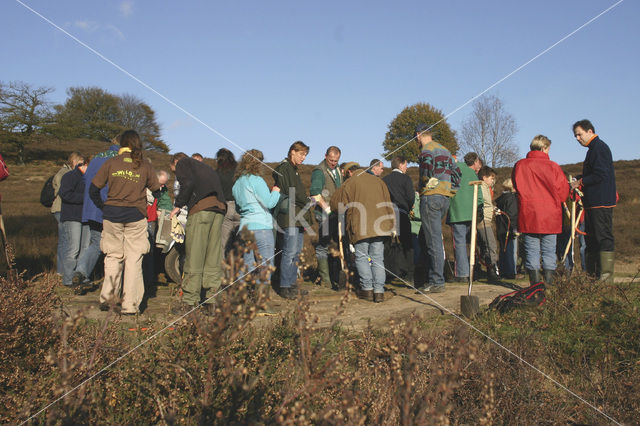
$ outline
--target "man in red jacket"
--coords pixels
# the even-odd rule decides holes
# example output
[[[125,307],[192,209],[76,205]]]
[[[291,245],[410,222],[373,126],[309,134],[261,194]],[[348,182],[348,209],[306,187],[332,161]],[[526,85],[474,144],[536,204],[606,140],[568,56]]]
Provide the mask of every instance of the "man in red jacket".
[[[569,184],[563,172],[557,164],[549,159],[549,152],[551,141],[543,135],[535,136],[530,145],[531,150],[524,159],[517,162],[512,173],[512,181],[518,196],[518,221],[519,231],[524,235],[525,259],[525,265],[528,272],[531,285],[540,281],[540,258],[541,256],[545,283],[553,284],[553,274],[556,268],[556,255],[555,251],[557,234],[562,233],[562,203],[567,197],[569,193]]]

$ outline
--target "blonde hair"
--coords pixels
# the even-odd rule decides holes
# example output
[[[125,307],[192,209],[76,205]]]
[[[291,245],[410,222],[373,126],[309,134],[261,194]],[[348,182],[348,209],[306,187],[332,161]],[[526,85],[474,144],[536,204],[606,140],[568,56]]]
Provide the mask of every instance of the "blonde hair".
[[[78,163],[82,163],[85,159],[82,155],[77,152],[72,152],[69,156],[67,161],[67,165],[71,168],[73,169]]]
[[[513,186],[512,179],[510,178],[508,178],[502,182],[502,184],[503,188],[512,192],[513,192],[514,188]]]
[[[546,137],[547,136],[542,135],[538,135],[533,138],[533,139],[530,145],[530,149],[533,151],[541,151],[544,149],[549,148],[551,144],[551,140]]]

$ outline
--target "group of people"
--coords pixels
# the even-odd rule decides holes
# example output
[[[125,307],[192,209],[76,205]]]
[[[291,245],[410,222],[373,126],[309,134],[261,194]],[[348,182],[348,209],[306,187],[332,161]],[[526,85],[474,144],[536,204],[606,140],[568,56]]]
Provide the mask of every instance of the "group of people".
[[[186,213],[182,299],[173,312],[183,313],[204,301],[206,312],[213,312],[213,297],[223,281],[223,257],[233,241],[239,241],[247,273],[261,272],[274,281],[278,296],[291,300],[307,292],[297,285],[305,232],[311,234],[315,248],[319,282],[336,289],[345,284],[338,278],[346,263],[357,281],[357,297],[377,303],[385,300],[385,282],[394,277],[404,279],[421,291],[436,293],[445,291],[443,221],[451,227],[455,253],[455,280],[467,281],[470,273],[467,244],[474,212],[478,215],[477,233],[489,280],[516,277],[516,237],[523,234],[526,266],[531,281],[552,282],[556,263],[556,235],[562,233],[563,205],[572,189],[582,188],[587,240],[586,270],[610,281],[613,276],[612,208],[615,204],[615,179],[610,151],[586,119],[572,126],[576,139],[589,149],[581,176],[570,184],[559,166],[549,159],[550,140],[540,134],[533,139],[527,157],[516,163],[511,178],[502,183],[506,191],[494,200],[495,172],[473,151],[458,163],[448,149],[436,141],[430,125],[417,125],[415,138],[420,147],[418,183],[416,187],[407,173],[407,159],[398,155],[391,160],[392,172],[382,178],[383,162],[376,158],[365,168],[354,162],[340,163],[341,149],[332,145],[326,150],[324,160],[313,169],[308,192],[303,184],[299,169],[310,149],[303,141],[295,141],[289,148],[286,158],[271,170],[275,184],[271,189],[262,177],[267,171],[263,153],[253,148],[245,152],[238,163],[226,148],[217,153],[217,169],[206,164],[198,153],[190,157],[181,152],[171,156],[170,167],[176,178],[172,205],[166,187],[168,173],[154,170],[151,164],[143,159],[139,135],[134,130],[125,131],[108,151],[96,155],[89,164],[75,153],[54,180],[61,201],[51,209],[59,223],[58,269],[65,285],[77,286],[86,282],[102,250],[106,275],[100,296],[101,309],[108,309],[121,298],[121,313],[137,314],[144,292],[142,260],[152,245],[149,206],[165,211],[170,218]],[[473,185],[481,185],[475,206]]]

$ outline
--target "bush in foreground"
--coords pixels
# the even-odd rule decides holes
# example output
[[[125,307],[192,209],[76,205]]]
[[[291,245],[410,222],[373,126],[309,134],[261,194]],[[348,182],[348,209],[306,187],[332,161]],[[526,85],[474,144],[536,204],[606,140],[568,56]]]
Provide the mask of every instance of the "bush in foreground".
[[[28,419],[49,403],[69,392],[65,397],[31,420],[35,423],[325,423],[348,424],[375,423],[425,424],[462,423],[604,423],[606,418],[492,342],[454,320],[434,329],[426,319],[411,316],[382,330],[369,328],[359,332],[346,331],[339,324],[341,307],[348,302],[347,294],[338,307],[331,327],[317,328],[307,302],[301,299],[290,314],[276,322],[254,321],[266,298],[251,282],[229,288],[213,320],[196,313],[140,347],[75,391],[75,387],[153,335],[153,331],[126,332],[113,312],[100,322],[87,320],[81,312],[67,316],[47,276],[30,281],[0,279],[4,297],[0,300],[0,330],[6,341],[1,350],[4,362],[0,367],[0,386],[4,395],[0,418],[5,423]],[[486,312],[473,325],[619,422],[634,422],[640,406],[640,326],[637,321],[640,299],[634,285],[603,286],[579,277],[561,282],[549,292],[549,302],[541,308],[501,316]]]

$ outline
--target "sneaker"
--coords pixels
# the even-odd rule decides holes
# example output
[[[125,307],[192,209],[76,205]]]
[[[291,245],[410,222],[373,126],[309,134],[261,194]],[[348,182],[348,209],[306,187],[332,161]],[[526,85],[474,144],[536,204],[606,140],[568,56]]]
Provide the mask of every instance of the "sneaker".
[[[417,288],[417,294],[426,293],[441,293],[445,291],[445,285],[443,284],[438,285],[432,284],[429,285]]]
[[[429,286],[429,293],[441,293],[445,291],[445,284],[437,285],[434,284]]]
[[[374,301],[374,295],[373,290],[358,290],[357,293],[358,298],[369,301]]]
[[[469,282],[469,278],[468,276],[466,277],[455,277],[453,281],[453,282],[460,283],[467,283]]]

